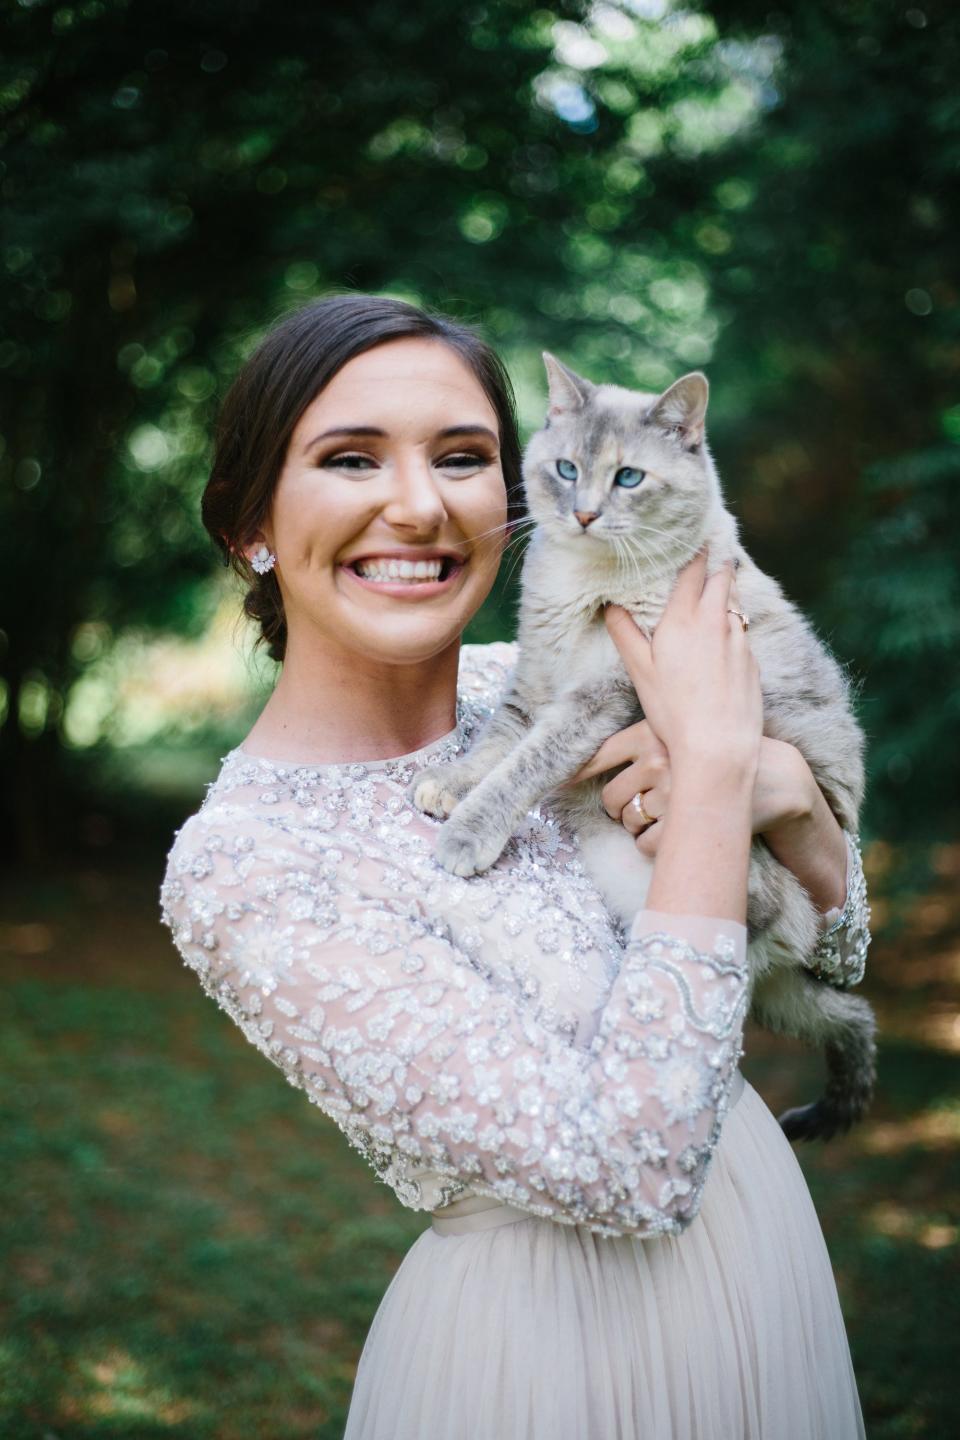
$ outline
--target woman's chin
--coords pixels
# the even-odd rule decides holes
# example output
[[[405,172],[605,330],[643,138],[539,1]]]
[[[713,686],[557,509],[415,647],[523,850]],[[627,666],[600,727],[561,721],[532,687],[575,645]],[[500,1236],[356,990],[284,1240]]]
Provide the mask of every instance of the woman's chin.
[[[413,605],[402,602],[376,604],[376,615],[368,609],[358,614],[358,608],[350,607],[352,612],[337,629],[340,641],[359,654],[393,663],[418,663],[439,654],[456,642],[482,602],[482,597],[470,604],[468,595],[460,595],[456,603]]]
[[[443,653],[457,643],[465,627],[465,622],[452,625],[431,625],[386,627],[378,631],[356,634],[351,648],[371,661],[397,665],[424,663]]]

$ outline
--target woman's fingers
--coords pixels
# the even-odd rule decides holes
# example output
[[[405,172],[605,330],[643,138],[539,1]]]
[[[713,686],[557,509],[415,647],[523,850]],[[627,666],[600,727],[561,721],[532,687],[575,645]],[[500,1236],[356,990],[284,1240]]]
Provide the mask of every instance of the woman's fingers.
[[[609,770],[633,760],[636,754],[633,732],[637,727],[629,727],[624,730],[616,732],[604,741],[593,757],[574,774],[568,784],[574,784],[592,778]]]
[[[652,827],[660,820],[666,809],[666,801],[658,787],[654,786],[639,792],[643,807],[643,814],[632,798],[622,809],[618,817],[629,833],[635,837]],[[645,819],[644,814],[651,818]]]
[[[669,598],[666,609],[691,613],[695,609],[704,588],[708,556],[705,545],[697,553],[680,571],[673,590]]]
[[[735,572],[733,560],[727,561],[712,575],[707,578],[708,551],[705,545],[696,554],[680,571],[660,621],[670,618],[692,620],[703,605],[710,609],[722,609],[726,607]]]
[[[658,823],[647,827],[636,836],[635,843],[637,849],[650,858],[656,857],[664,827]]]
[[[579,769],[567,784],[572,784],[592,778],[609,770],[641,759],[647,752],[652,756],[661,752],[666,755],[665,748],[654,734],[647,720],[642,720],[617,732],[606,739],[591,759]]]
[[[669,762],[664,758],[657,757],[649,760],[638,761],[628,766],[606,784],[601,793],[602,802],[608,816],[619,821],[625,808],[632,804],[635,794],[647,792],[657,787],[663,791],[669,772]],[[644,802],[648,814],[653,814],[651,807]]]
[[[652,659],[650,642],[636,624],[628,611],[619,605],[610,604],[605,607],[604,617],[608,632],[616,645],[628,674],[634,685],[642,705],[644,700],[643,690],[652,684]]]
[[[730,605],[735,602],[730,598],[735,576],[733,559],[724,563],[704,584],[702,598],[704,607],[719,615],[723,614]]]

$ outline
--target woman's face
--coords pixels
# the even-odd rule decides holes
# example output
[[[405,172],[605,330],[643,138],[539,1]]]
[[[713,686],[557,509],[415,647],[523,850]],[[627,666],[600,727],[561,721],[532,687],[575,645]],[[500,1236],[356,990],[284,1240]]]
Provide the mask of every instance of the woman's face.
[[[350,360],[304,411],[292,436],[262,539],[277,556],[276,572],[284,604],[290,645],[313,637],[370,660],[402,664],[428,659],[452,645],[489,593],[501,559],[507,510],[506,489],[500,463],[497,415],[479,382],[453,349],[434,339],[406,338],[385,343]]]

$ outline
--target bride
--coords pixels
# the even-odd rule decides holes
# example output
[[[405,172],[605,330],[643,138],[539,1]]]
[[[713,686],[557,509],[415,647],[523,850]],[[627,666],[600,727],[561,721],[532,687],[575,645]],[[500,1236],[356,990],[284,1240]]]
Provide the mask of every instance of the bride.
[[[415,809],[406,792],[416,771],[462,754],[497,701],[515,655],[511,644],[461,645],[461,634],[490,591],[519,501],[519,448],[508,382],[496,357],[468,328],[395,300],[355,294],[320,300],[280,322],[246,364],[224,402],[203,522],[249,586],[245,605],[283,669],[263,712],[174,840],[162,889],[163,916],[185,961],[246,1036],[341,1129],[403,1205],[431,1216],[386,1289],[360,1357],[344,1440],[852,1440],[865,1434],[834,1275],[800,1166],[774,1117],[738,1069],[747,996],[745,909],[749,846],[756,831],[798,876],[824,915],[824,938],[811,960],[856,980],[865,920],[859,853],[840,828],[796,750],[763,739],[759,675],[736,610],[730,567],[707,579],[702,554],[686,566],[650,645],[624,611],[608,610],[607,622],[648,717],[616,742],[617,813],[656,863],[651,888],[627,935],[615,926],[548,804],[531,814],[491,871],[466,880],[449,875],[432,857],[438,824]],[[626,795],[656,790],[658,819],[648,828]]]

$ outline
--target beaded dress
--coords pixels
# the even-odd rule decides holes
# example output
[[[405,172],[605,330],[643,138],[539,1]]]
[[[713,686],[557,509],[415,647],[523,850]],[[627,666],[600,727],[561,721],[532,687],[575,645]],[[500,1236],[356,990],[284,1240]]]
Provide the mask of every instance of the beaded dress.
[[[186,964],[252,1043],[335,1122],[404,1206],[431,1214],[380,1301],[360,1359],[343,1440],[749,1440],[853,1440],[865,1433],[830,1259],[802,1172],[774,1117],[738,1069],[747,1001],[746,930],[732,921],[640,910],[627,934],[609,916],[578,855],[576,842],[545,805],[538,806],[489,872],[465,880],[448,874],[432,857],[437,822],[415,810],[405,793],[414,772],[462,753],[496,704],[515,655],[514,645],[463,646],[455,731],[411,755],[384,761],[303,766],[230,751],[200,808],[176,834],[161,892],[162,915]],[[834,984],[851,985],[862,977],[869,914],[855,837],[849,837],[848,899],[809,964]]]

